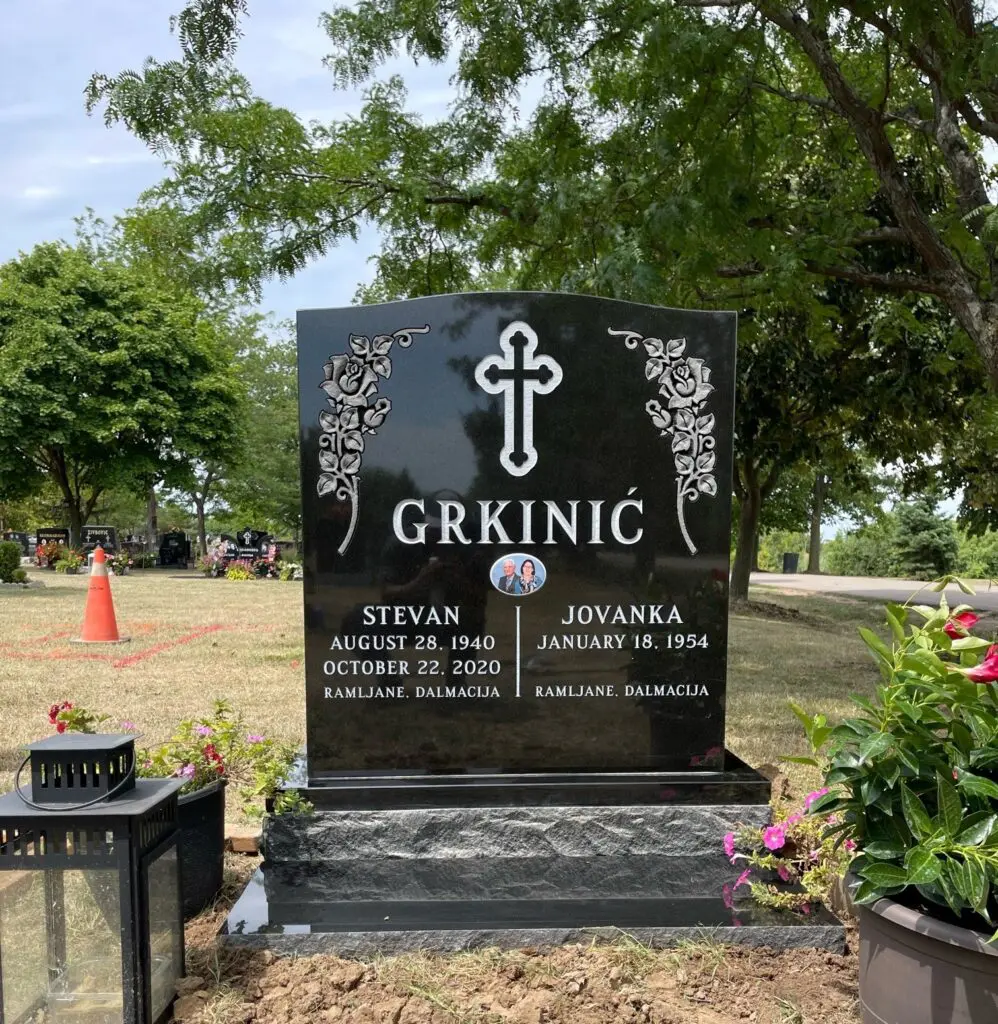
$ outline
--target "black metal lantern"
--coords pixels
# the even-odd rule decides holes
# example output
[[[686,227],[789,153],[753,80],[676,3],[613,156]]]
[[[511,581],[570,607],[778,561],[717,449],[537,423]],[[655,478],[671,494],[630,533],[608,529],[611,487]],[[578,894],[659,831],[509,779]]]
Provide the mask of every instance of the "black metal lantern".
[[[156,1024],[168,1016],[185,963],[177,835],[177,793],[184,779],[134,780],[134,739],[131,735],[65,734],[28,745],[32,784],[30,800],[19,791],[0,796],[0,1024]]]

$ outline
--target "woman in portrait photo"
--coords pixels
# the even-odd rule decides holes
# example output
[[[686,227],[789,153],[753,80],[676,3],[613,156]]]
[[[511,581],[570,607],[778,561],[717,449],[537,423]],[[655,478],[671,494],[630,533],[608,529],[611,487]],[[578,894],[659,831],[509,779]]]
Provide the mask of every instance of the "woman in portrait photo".
[[[525,558],[521,564],[520,569],[520,590],[521,594],[529,594],[539,589],[543,581],[537,578],[535,565],[533,560],[529,558]]]

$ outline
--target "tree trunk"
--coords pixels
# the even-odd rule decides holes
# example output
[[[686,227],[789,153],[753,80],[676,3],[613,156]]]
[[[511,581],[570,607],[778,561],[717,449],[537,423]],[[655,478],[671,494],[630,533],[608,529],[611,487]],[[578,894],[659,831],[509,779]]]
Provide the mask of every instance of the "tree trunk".
[[[82,513],[79,502],[71,499],[67,499],[64,504],[66,509],[69,526],[70,535],[69,540],[69,547],[74,549],[79,548],[81,544],[83,519]]]
[[[733,601],[747,600],[752,561],[758,530],[762,499],[761,487],[755,473],[749,472],[743,481],[744,493],[740,503],[736,553],[732,570],[730,597]]]
[[[816,476],[813,490],[808,555],[808,567],[806,571],[809,574],[819,574],[821,570],[820,566],[821,544],[821,526],[823,507],[827,485],[823,472],[819,471]]]
[[[146,551],[154,554],[158,535],[158,514],[157,499],[154,485],[151,485],[149,489],[146,530],[147,529]]]
[[[751,570],[752,572],[756,572],[760,571],[759,566],[760,533],[757,528],[753,541],[752,547]]]
[[[198,541],[201,557],[207,556],[207,545],[205,525],[205,503],[204,499],[195,494],[194,499],[196,510]]]

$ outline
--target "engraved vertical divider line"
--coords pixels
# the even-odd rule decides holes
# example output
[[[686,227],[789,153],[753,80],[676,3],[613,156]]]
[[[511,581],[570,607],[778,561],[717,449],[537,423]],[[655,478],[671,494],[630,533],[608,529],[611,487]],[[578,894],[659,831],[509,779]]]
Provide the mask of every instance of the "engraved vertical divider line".
[[[516,697],[520,699],[521,693],[521,646],[520,623],[520,616],[521,608],[518,603],[515,608],[516,616],[516,634],[515,647],[516,669]]]

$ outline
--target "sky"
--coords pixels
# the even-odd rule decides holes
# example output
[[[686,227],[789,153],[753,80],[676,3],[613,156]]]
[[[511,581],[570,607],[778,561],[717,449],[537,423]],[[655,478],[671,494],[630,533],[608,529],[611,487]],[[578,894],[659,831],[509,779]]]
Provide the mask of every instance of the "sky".
[[[162,163],[122,127],[105,128],[100,112],[87,116],[82,92],[92,72],[113,74],[128,68],[138,70],[146,56],[169,60],[180,52],[169,30],[169,17],[182,9],[182,0],[35,0],[31,3],[6,3],[0,46],[0,263],[44,241],[74,238],[74,218],[90,207],[106,220],[134,205],[141,191],[163,178]],[[320,13],[331,8],[333,0],[284,0],[252,4],[237,62],[259,95],[308,119],[330,121],[360,109],[360,94],[335,90],[321,59],[331,49],[318,21]],[[359,284],[371,279],[374,270],[367,262],[377,249],[377,234],[368,229],[357,243],[346,243],[287,282],[273,281],[265,284],[261,306],[283,320],[300,308],[349,305]],[[450,92],[447,68],[402,62],[384,72],[402,71],[409,89],[412,109],[432,119],[443,115]]]

